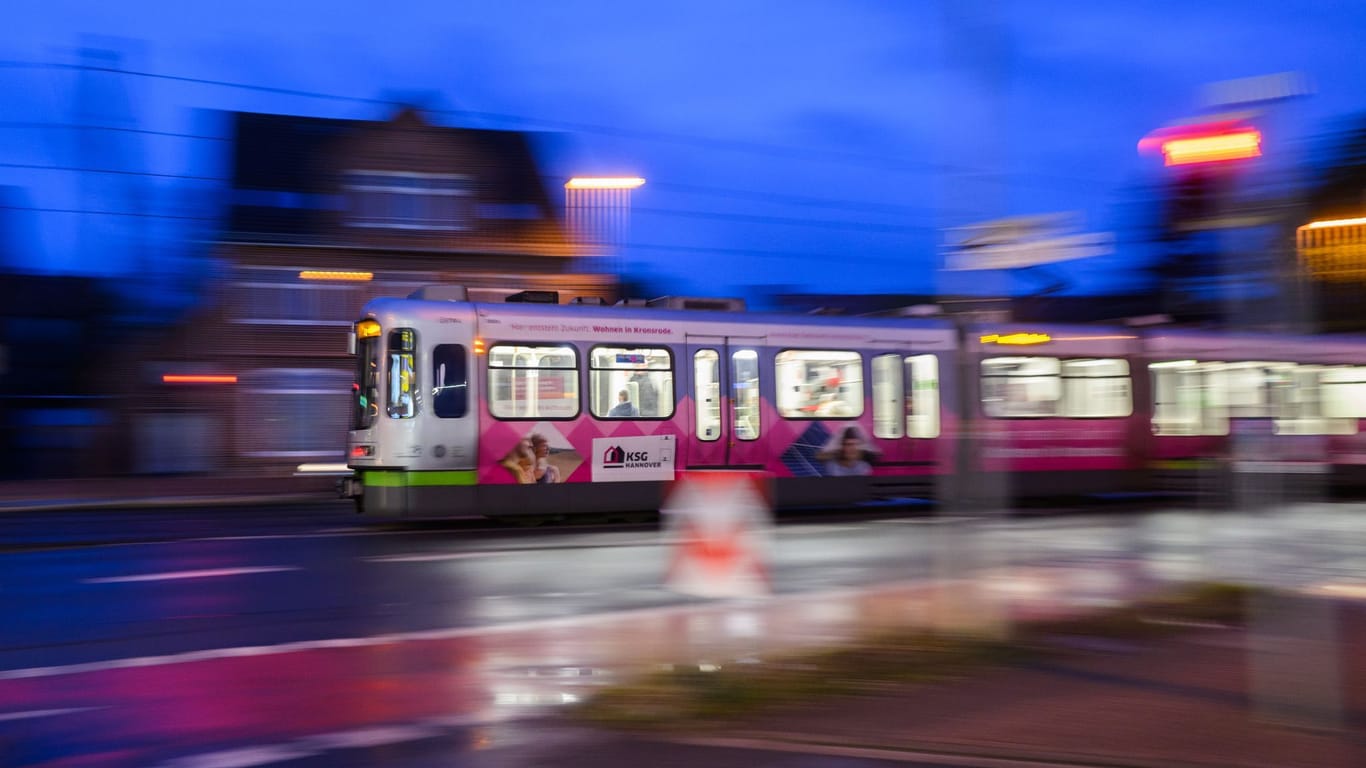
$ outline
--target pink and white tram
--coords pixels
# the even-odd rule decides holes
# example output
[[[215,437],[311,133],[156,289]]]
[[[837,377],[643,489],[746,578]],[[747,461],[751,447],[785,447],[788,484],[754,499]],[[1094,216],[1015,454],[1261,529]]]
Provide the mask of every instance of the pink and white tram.
[[[1143,345],[1152,391],[1150,462],[1159,473],[1191,482],[1199,477],[1247,475],[1292,477],[1323,476],[1337,487],[1359,487],[1366,483],[1366,365],[1366,340],[1341,337],[1307,337],[1166,330],[1150,332]]]
[[[775,502],[780,506],[837,504],[877,497],[933,494],[935,481],[951,470],[956,445],[956,329],[944,321],[829,317],[615,306],[467,302],[454,287],[440,287],[405,298],[370,301],[355,328],[357,373],[348,454],[353,476],[345,486],[365,513],[392,515],[484,514],[491,515],[630,512],[657,508],[664,485],[679,471],[706,469],[762,470],[774,477]],[[858,458],[843,470],[832,464],[846,440],[856,443]]]
[[[993,494],[1008,496],[1061,496],[1144,489],[1147,485],[1144,461],[1147,421],[1142,380],[1134,369],[1142,341],[1133,330],[1075,326],[1032,326],[966,328],[963,338],[963,360],[970,392],[965,398],[968,419],[977,427],[964,445],[974,483]]]
[[[759,470],[770,474],[778,506],[822,506],[906,496],[935,497],[970,489],[1009,497],[1165,490],[1172,475],[1208,476],[1212,470],[1334,474],[1335,479],[1366,481],[1366,341],[1323,338],[1299,339],[1083,326],[976,327],[929,319],[760,314],[737,311],[687,308],[469,302],[457,286],[435,286],[405,299],[372,300],[354,327],[357,368],[345,490],[366,513],[407,516],[611,513],[654,509],[678,471],[713,469]]]

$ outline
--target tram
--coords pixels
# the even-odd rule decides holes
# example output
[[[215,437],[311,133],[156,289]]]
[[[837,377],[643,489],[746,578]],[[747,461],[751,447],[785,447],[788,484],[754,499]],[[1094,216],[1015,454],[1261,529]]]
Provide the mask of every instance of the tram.
[[[1009,489],[1011,496],[1147,491],[1182,467],[1233,467],[1237,456],[1253,471],[1357,475],[1366,465],[1366,343],[1356,340],[1247,338],[1083,326],[992,327],[921,318],[748,313],[734,300],[671,298],[640,304],[561,304],[554,293],[526,292],[499,303],[472,303],[460,286],[429,286],[407,297],[371,300],[351,330],[356,371],[344,491],[363,513],[388,516],[530,515],[639,512],[658,508],[664,489],[683,470],[749,470],[767,474],[778,507],[825,506],[910,497],[937,499],[961,491],[960,481]]]

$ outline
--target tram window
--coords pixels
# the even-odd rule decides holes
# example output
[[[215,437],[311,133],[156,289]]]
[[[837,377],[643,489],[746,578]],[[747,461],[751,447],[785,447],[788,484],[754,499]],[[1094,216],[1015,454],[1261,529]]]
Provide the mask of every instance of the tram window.
[[[898,354],[877,355],[872,359],[873,433],[876,438],[899,438],[903,436],[903,425],[902,414],[905,413],[909,422],[909,411],[904,409],[905,395],[902,376],[902,357]]]
[[[390,331],[388,338],[388,364],[387,368],[388,388],[387,415],[391,418],[411,418],[415,416],[417,407],[415,372],[416,332],[412,329],[403,328]]]
[[[693,366],[694,372],[695,433],[699,440],[709,442],[720,439],[721,424],[719,388],[720,384],[719,365],[719,354],[714,350],[698,350],[694,356]]]
[[[1071,418],[1120,418],[1129,416],[1133,409],[1128,360],[1111,358],[1107,359],[1071,359],[1062,361],[1062,415]]]
[[[1353,419],[1366,418],[1366,368],[1358,367],[1336,367],[1322,371],[1321,378],[1324,415],[1332,418]]]
[[[605,419],[666,419],[672,417],[674,410],[674,393],[672,355],[668,348],[616,347],[599,346],[590,350],[589,381],[590,411],[595,417]]]
[[[1329,368],[1305,365],[1296,365],[1288,371],[1292,386],[1283,393],[1280,416],[1275,421],[1276,434],[1295,435],[1349,435],[1357,433],[1357,419],[1349,414],[1350,410],[1341,408],[1341,399],[1330,405],[1328,399],[1336,388],[1354,386],[1349,383],[1354,377],[1360,380],[1360,374],[1353,374],[1349,368]]]
[[[732,355],[732,396],[731,400],[735,437],[741,440],[755,440],[759,438],[761,429],[760,418],[759,373],[758,354],[754,349],[735,350]]]
[[[1049,357],[1021,357],[986,358],[981,363],[982,404],[986,416],[996,418],[1033,418],[1058,416],[1062,392],[1060,373],[1061,367],[1060,359]]]
[[[855,418],[863,414],[862,356],[857,352],[808,350],[786,350],[778,353],[775,358],[777,405],[780,416],[791,419]]]
[[[906,388],[905,404],[906,422],[906,435],[912,438],[934,438],[940,435],[940,408],[938,358],[933,354],[906,357],[904,361]]]
[[[502,419],[572,419],[579,414],[579,383],[577,349],[567,345],[540,346],[532,345],[495,345],[490,347],[487,356],[489,372],[489,410],[494,417]]]
[[[1228,435],[1228,392],[1225,364],[1220,362],[1199,362],[1195,360],[1168,360],[1151,363],[1149,367],[1153,389],[1153,416],[1151,428],[1154,434],[1169,436]]]
[[[433,410],[438,418],[463,418],[468,412],[468,383],[466,347],[458,344],[440,344],[433,349]]]

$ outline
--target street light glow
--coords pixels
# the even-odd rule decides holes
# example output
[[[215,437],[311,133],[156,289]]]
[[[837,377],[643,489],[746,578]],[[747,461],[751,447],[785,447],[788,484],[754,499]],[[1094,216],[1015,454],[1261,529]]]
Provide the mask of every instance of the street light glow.
[[[635,189],[645,184],[645,179],[638,177],[573,177],[565,185],[565,189]]]
[[[1196,137],[1173,138],[1162,142],[1161,148],[1168,166],[1251,158],[1262,155],[1260,147],[1261,133],[1250,128],[1236,132]]]
[[[1318,229],[1361,225],[1366,224],[1366,217],[1358,217],[1354,218],[1314,221],[1300,227],[1300,229]]]

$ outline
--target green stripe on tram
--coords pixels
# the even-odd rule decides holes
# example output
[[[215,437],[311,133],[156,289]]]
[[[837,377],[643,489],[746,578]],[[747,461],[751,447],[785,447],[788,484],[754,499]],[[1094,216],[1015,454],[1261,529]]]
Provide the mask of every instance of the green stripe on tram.
[[[471,486],[477,484],[477,474],[475,470],[455,471],[413,471],[391,470],[362,470],[362,483],[367,486],[376,487],[454,486]]]

